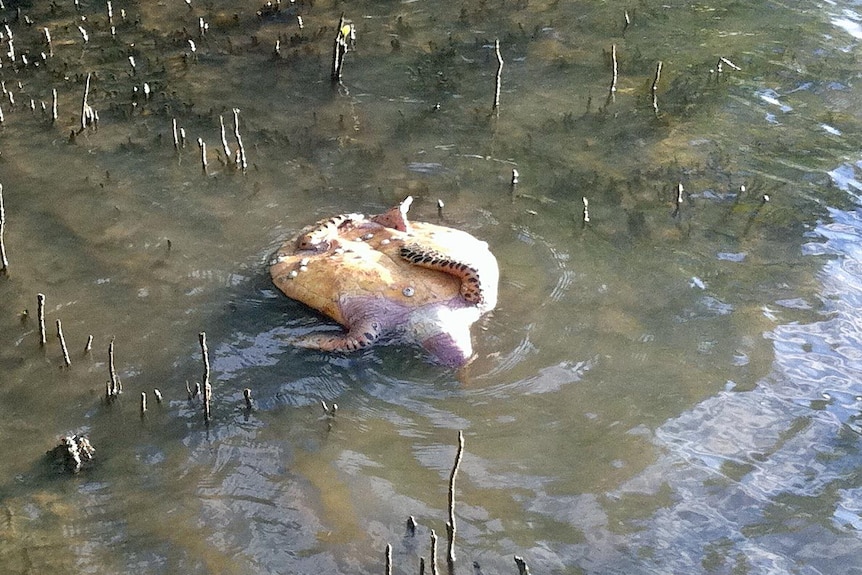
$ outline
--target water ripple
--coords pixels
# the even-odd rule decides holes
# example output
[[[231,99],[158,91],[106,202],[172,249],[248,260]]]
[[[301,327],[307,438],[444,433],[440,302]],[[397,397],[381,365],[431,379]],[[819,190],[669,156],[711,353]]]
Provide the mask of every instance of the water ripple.
[[[202,519],[206,524],[219,527],[208,536],[208,544],[226,556],[254,558],[254,571],[271,572],[339,572],[331,554],[317,552],[317,532],[324,528],[307,500],[306,491],[295,478],[286,473],[284,462],[287,455],[279,445],[261,443],[255,439],[237,436],[226,438],[213,446],[205,446],[193,453],[193,462],[210,465],[210,471],[201,478],[197,488]],[[247,559],[240,559],[241,565]],[[246,572],[252,565],[246,565]]]
[[[581,381],[585,373],[595,366],[597,358],[583,361],[565,361],[539,369],[535,375],[527,378],[509,383],[495,385],[472,391],[475,396],[490,396],[503,399],[515,396],[556,392],[564,386]]]
[[[546,305],[551,302],[559,302],[564,296],[573,282],[575,274],[572,270],[563,270],[556,284],[552,290],[545,304]]]
[[[815,233],[822,241],[808,246],[805,253],[831,256],[820,273],[825,310],[821,322],[779,325],[769,335],[775,354],[772,372],[751,391],[739,392],[731,387],[657,428],[654,439],[666,455],[608,496],[614,499],[643,493],[654,495],[669,486],[677,499],[638,524],[639,532],[625,542],[634,549],[650,549],[652,570],[641,565],[639,572],[680,572],[701,561],[710,542],[727,541],[721,554],[745,556],[751,573],[845,573],[862,551],[862,507],[858,504],[862,421],[862,209],[845,211],[832,209],[832,221],[820,224]],[[799,502],[834,495],[833,523],[846,534],[837,538],[827,528],[806,522],[804,532],[777,540],[761,526],[775,522],[770,509],[803,506]],[[843,166],[830,173],[837,184],[853,196],[862,189],[854,167]],[[805,300],[789,299],[778,302],[785,307],[805,309],[812,306]],[[701,302],[701,306],[720,314],[725,310],[720,302]],[[815,557],[799,572],[795,559],[800,556]],[[827,565],[823,572],[810,565]]]

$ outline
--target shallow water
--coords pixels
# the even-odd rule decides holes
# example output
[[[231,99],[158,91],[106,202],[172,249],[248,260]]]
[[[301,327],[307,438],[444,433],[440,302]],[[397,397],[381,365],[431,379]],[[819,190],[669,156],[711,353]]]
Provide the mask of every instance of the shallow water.
[[[461,429],[466,447],[456,483],[457,572],[514,573],[517,554],[537,573],[859,573],[860,529],[860,257],[862,170],[858,49],[862,19],[853,3],[638,3],[627,8],[591,2],[286,3],[278,15],[258,17],[259,5],[114,2],[114,38],[101,3],[7,3],[17,64],[10,64],[5,31],[0,156],[10,273],[0,279],[0,482],[0,562],[7,573],[379,573],[390,543],[396,573],[416,573],[435,529],[444,563],[447,485]],[[461,374],[442,369],[410,346],[380,346],[346,357],[290,348],[285,338],[322,326],[323,320],[275,292],[264,263],[283,239],[319,218],[341,212],[376,212],[414,194],[413,217],[462,228],[489,242],[502,269],[499,307],[473,329],[478,358]],[[86,432],[96,449],[96,462],[73,477],[58,472],[44,458],[61,433]],[[206,331],[212,368],[215,417],[208,427],[185,389],[203,376],[197,334]],[[330,44],[342,9],[359,32],[339,86],[329,83]],[[249,163],[244,174],[220,150],[219,115],[233,149],[234,107]],[[109,406],[103,400],[111,339],[125,393]],[[77,132],[86,74],[93,73],[89,104],[99,112],[99,128]],[[47,295],[48,346],[39,349],[35,294]],[[504,62],[499,112],[492,112],[497,37]],[[60,318],[73,365],[64,369],[54,324]],[[188,134],[185,149],[173,149],[173,118]],[[323,416],[320,400],[340,406],[334,421]],[[610,99],[613,44],[620,76]],[[207,143],[208,168],[201,169],[198,137]],[[50,121],[52,87],[58,91],[58,120]],[[416,537],[404,536],[410,515],[420,524]],[[252,389],[256,408],[244,410],[244,388]],[[150,399],[145,417],[138,412],[141,391]],[[663,68],[652,100],[655,66]]]

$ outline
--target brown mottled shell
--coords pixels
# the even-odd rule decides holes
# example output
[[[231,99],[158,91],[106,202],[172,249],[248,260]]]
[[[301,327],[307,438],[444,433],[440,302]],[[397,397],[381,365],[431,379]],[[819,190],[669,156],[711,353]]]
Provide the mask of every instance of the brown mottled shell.
[[[347,325],[338,302],[353,296],[377,296],[409,308],[415,308],[460,297],[461,281],[453,275],[415,265],[400,256],[401,247],[406,243],[423,245],[442,253],[456,253],[475,244],[487,251],[486,245],[465,232],[424,222],[413,222],[410,233],[395,230],[367,219],[348,229],[341,231],[321,252],[299,249],[296,237],[288,241],[274,254],[269,270],[275,284],[284,294],[317,310],[343,325]]]

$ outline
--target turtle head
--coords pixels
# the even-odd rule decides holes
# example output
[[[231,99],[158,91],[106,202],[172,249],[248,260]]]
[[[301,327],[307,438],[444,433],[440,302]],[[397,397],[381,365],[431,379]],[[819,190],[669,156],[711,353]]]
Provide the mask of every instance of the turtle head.
[[[429,306],[420,313],[412,314],[407,326],[408,332],[414,341],[418,342],[424,349],[441,363],[449,367],[458,368],[468,364],[473,354],[470,329],[481,313],[473,306],[461,305],[460,300],[456,299],[457,304],[452,305],[438,304]]]
[[[413,201],[413,196],[407,196],[400,204],[391,208],[387,211],[373,217],[372,220],[382,226],[392,228],[396,230],[409,233],[411,229],[410,223],[407,219],[407,213]]]
[[[459,368],[467,364],[470,360],[473,354],[472,344],[470,336],[469,327],[465,326],[461,329],[437,334],[428,338],[422,342],[422,347],[433,356],[438,361],[448,367],[455,368]]]

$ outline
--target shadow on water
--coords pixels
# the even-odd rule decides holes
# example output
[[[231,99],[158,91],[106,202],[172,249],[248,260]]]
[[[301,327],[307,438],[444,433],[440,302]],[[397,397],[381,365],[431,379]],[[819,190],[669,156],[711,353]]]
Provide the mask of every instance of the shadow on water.
[[[0,279],[0,505],[0,562],[9,573],[350,573],[381,570],[385,545],[392,544],[397,572],[414,573],[434,528],[444,542],[447,482],[461,429],[467,446],[457,482],[458,572],[515,573],[511,555],[523,555],[535,573],[854,573],[860,530],[858,353],[859,133],[856,55],[862,20],[847,6],[723,2],[707,5],[642,2],[627,9],[590,2],[464,2],[457,5],[297,2],[277,9],[218,2],[115,5],[80,4],[7,3],[3,13],[0,175],[5,200],[10,274]],[[409,194],[417,196],[413,217],[464,229],[489,242],[502,267],[500,306],[474,329],[478,357],[463,376],[440,368],[409,346],[378,346],[354,355],[326,355],[288,347],[284,338],[330,324],[277,293],[263,267],[278,242],[322,216],[351,211],[378,212]],[[87,433],[96,448],[96,462],[72,477],[49,466],[42,454],[65,432]],[[347,54],[343,82],[332,88],[328,78],[331,43],[342,7],[358,30],[357,50]],[[214,384],[214,420],[205,426],[199,399],[187,400],[185,386],[203,378],[197,335],[207,333]],[[35,293],[46,293],[48,328],[61,318],[73,361],[64,370],[53,330],[44,350],[37,343]],[[111,338],[126,393],[109,406],[102,401]],[[78,131],[86,74],[100,127]],[[498,37],[505,62],[499,115],[490,110]],[[245,173],[235,165],[234,107],[249,163]],[[415,538],[404,536],[404,521],[412,514],[420,524]],[[184,131],[186,146],[174,150],[172,120]],[[218,118],[225,122],[230,153],[222,151]],[[606,98],[615,63],[620,76],[613,98]],[[208,166],[201,167],[198,136],[208,144]],[[320,401],[340,406],[335,418],[325,415]],[[149,394],[148,411],[140,416],[140,392]],[[52,88],[61,113],[51,121]],[[252,389],[254,409],[245,408],[245,388]]]

